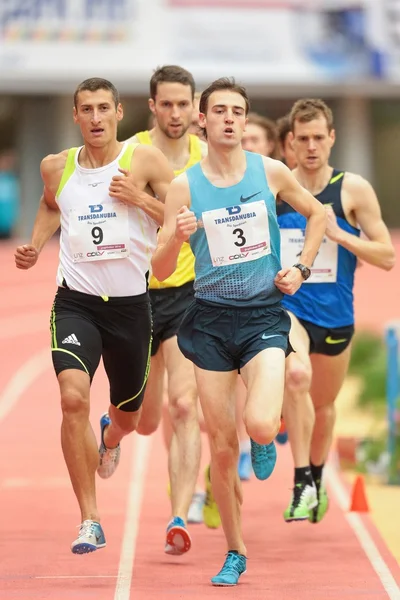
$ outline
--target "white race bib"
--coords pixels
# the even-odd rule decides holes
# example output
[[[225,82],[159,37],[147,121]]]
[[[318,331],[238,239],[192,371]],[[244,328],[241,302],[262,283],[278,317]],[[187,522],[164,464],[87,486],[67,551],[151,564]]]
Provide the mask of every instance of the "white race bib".
[[[69,238],[73,262],[83,262],[125,258],[129,256],[129,231],[128,206],[122,203],[109,202],[101,204],[71,209],[69,217]]]
[[[329,283],[336,282],[337,278],[338,254],[338,244],[324,236],[316,258],[311,268],[311,277],[303,283]],[[281,241],[281,262],[283,268],[288,268],[299,262],[299,258],[303,249],[304,243],[304,230],[300,229],[280,229]]]
[[[207,211],[202,214],[202,221],[204,226],[212,262],[214,268],[240,262],[252,261],[271,253],[268,215],[265,202],[261,200],[247,205],[241,205]]]

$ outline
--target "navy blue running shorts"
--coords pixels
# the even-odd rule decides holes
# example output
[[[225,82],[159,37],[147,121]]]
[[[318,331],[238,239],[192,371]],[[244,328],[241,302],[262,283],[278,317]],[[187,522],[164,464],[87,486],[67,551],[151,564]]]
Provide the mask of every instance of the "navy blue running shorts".
[[[235,307],[209,304],[195,299],[184,316],[178,334],[178,344],[182,353],[197,366],[205,370],[216,371],[227,371],[238,370],[247,364],[257,354],[267,348],[281,348],[287,356],[292,350],[289,341],[290,319],[285,309],[279,304],[263,307]]]

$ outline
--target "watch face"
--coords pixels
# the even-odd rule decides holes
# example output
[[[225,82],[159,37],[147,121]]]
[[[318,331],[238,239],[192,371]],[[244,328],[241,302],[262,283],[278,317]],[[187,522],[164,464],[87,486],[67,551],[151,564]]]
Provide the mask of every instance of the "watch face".
[[[300,271],[304,280],[306,280],[310,277],[311,273],[311,270],[307,267],[306,266],[299,263],[295,265]]]

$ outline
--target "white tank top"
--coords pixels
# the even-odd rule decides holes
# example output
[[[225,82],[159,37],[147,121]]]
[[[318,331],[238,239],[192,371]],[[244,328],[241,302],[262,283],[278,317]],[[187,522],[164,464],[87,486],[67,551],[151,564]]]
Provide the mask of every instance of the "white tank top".
[[[124,144],[119,156],[108,165],[94,169],[84,168],[77,163],[81,148],[70,148],[56,198],[61,214],[61,227],[59,265],[57,276],[57,285],[62,286],[64,282],[72,290],[103,297],[114,296],[133,296],[145,293],[147,289],[147,276],[150,269],[150,261],[157,242],[157,223],[138,207],[128,206],[117,200],[110,197],[108,191],[112,176],[120,175],[119,167],[130,170],[133,153],[138,144]]]

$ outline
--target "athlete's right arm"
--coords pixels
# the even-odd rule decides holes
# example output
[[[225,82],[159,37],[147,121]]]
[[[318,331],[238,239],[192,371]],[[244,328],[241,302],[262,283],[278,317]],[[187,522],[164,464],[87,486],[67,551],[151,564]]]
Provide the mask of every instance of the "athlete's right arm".
[[[36,264],[39,254],[44,246],[57,230],[60,224],[60,213],[55,198],[65,164],[67,155],[67,151],[56,155],[49,155],[41,162],[41,173],[44,184],[44,190],[39,205],[33,228],[32,234],[31,243],[17,247],[15,254],[16,267],[22,269],[28,269]]]
[[[190,204],[190,189],[186,174],[184,172],[170,183],[165,202],[165,214],[164,225],[159,234],[157,247],[152,259],[152,267],[154,276],[161,282],[171,275],[176,269],[178,256],[182,246],[197,229],[197,225],[196,218],[193,212],[189,210]]]
[[[296,211],[304,216],[307,220],[305,235],[304,246],[300,257],[299,262],[309,267],[313,264],[324,236],[327,222],[327,219],[324,207],[313,195],[300,185],[293,173],[282,162],[271,159],[266,159],[266,164],[267,172],[270,176],[269,181],[274,185],[276,194],[291,206]]]

